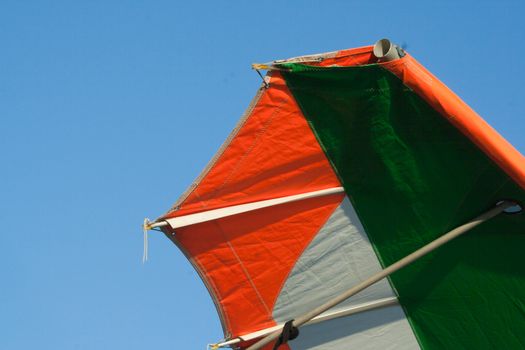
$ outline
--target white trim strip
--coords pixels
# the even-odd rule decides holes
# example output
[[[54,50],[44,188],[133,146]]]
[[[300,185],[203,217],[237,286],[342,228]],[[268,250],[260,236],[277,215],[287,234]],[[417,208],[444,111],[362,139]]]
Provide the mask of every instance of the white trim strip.
[[[387,306],[398,305],[397,297],[389,297],[349,307],[349,308],[335,311],[319,315],[308,322],[305,325],[313,324],[351,315]],[[236,338],[215,344],[218,347],[224,347],[236,344],[244,341],[248,341],[262,337],[279,330],[285,325],[283,323],[275,326],[240,336]]]
[[[255,202],[216,209],[178,217],[165,220],[170,226],[173,229],[209,221],[226,217],[239,214],[264,208],[281,204],[287,203],[323,196],[345,192],[342,186],[295,195]],[[151,227],[166,226],[161,221],[150,226]]]

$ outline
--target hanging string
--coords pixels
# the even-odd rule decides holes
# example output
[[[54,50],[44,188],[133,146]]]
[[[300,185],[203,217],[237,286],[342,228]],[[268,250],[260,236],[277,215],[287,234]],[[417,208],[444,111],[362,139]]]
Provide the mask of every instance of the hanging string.
[[[142,260],[143,264],[147,261],[148,257],[148,231],[150,228],[150,220],[147,218],[145,218],[143,224],[143,258]]]

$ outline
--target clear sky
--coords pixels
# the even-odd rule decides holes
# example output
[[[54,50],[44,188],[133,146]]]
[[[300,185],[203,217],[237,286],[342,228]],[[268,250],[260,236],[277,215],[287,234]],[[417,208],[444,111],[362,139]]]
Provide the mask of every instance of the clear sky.
[[[250,63],[371,44],[384,36],[400,44],[458,94],[523,153],[525,153],[525,102],[523,86],[525,49],[524,2],[408,1],[260,1],[256,2],[240,1],[5,1],[0,2],[0,215],[1,223],[0,284],[0,349],[205,349],[207,344],[223,337],[214,307],[199,277],[176,247],[160,233],[150,233],[150,261],[142,265],[142,235],[140,226],[144,217],[154,218],[165,212],[199,173],[241,116],[260,84],[260,78],[250,68]]]

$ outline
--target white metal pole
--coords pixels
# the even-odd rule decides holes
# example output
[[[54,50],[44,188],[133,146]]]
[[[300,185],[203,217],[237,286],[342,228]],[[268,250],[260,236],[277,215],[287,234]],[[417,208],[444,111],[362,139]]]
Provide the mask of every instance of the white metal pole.
[[[351,288],[345,292],[314,309],[296,318],[293,322],[293,327],[299,327],[318,315],[322,313],[372,285],[409,264],[415,261],[455,238],[467,232],[482,223],[498,215],[506,209],[515,205],[515,203],[508,201],[503,201],[498,203],[495,207],[491,209],[465,224],[460,226],[445,234],[412,253],[375,274],[366,280]],[[251,346],[246,350],[258,350],[280,337],[281,331],[275,331]]]
[[[166,226],[168,225],[173,229],[231,216],[282,204],[335,194],[341,193],[345,192],[343,187],[334,187],[325,189],[283,197],[247,203],[225,207],[166,219],[161,221],[150,222],[146,219],[144,222],[143,229],[148,230],[153,228]]]

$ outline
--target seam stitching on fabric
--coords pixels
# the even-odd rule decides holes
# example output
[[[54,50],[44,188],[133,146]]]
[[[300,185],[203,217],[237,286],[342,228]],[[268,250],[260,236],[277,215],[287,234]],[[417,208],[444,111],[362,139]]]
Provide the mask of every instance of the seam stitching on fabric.
[[[275,108],[272,114],[264,123],[261,129],[257,133],[257,134],[249,148],[246,150],[235,165],[231,170],[221,185],[220,185],[211,193],[209,197],[212,198],[223,188],[228,184],[234,174],[245,160],[247,156],[251,153],[260,140],[266,132],[268,128],[272,123],[274,119],[281,109],[283,104],[287,101],[281,99],[278,104]],[[207,207],[207,205],[204,206]]]
[[[269,318],[272,318],[272,316],[268,306],[262,297],[262,296],[255,285],[251,276],[244,265],[242,261],[239,257],[230,241],[227,241],[227,243],[230,248],[238,261],[250,284],[256,293],[260,301],[264,307],[267,313]]]
[[[222,228],[220,224],[217,220],[214,220],[214,224],[219,230],[224,238],[226,243],[232,252],[242,269],[248,281],[257,295],[257,296],[264,307],[267,313],[269,319],[273,319],[271,313],[262,296],[255,285],[251,276],[244,265],[231,242]]]
[[[183,193],[166,213],[160,216],[157,220],[178,209],[194,190],[195,190],[202,180],[210,171],[232,141],[249,118],[264,93],[266,89],[264,84],[261,85],[256,94],[230,134],[217,151],[212,158],[201,172],[188,188]],[[266,74],[271,79],[271,71]]]

